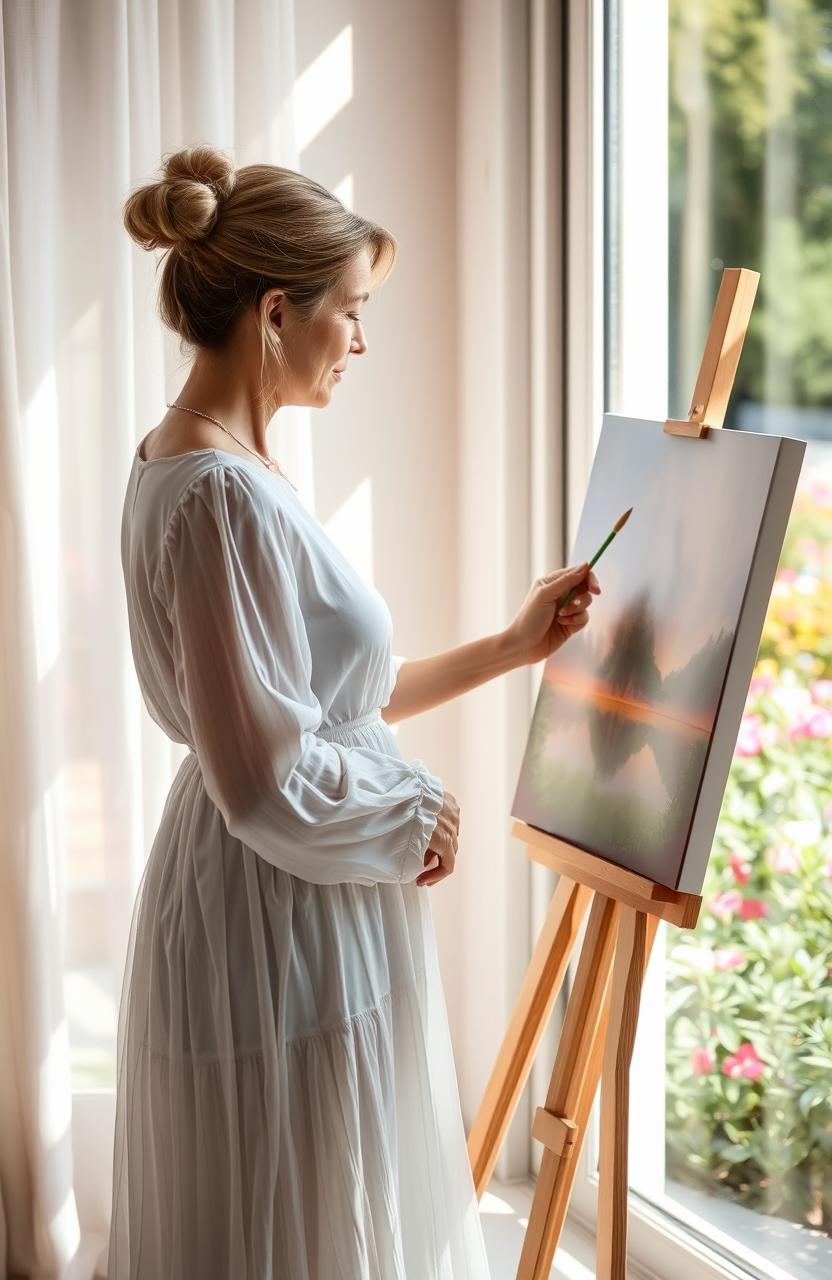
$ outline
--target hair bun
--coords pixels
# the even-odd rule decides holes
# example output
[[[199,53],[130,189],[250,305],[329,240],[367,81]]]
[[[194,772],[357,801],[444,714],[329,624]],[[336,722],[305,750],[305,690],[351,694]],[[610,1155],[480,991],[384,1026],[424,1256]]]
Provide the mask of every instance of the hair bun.
[[[235,187],[235,166],[224,153],[208,145],[198,145],[180,150],[163,157],[162,180],[141,186],[125,202],[123,216],[125,228],[134,240],[147,249],[166,248],[200,240],[210,232],[216,223],[220,208]]]

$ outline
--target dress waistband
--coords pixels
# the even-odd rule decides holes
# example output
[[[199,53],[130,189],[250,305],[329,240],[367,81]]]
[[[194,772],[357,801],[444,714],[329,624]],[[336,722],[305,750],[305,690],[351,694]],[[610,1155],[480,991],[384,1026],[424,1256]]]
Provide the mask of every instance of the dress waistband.
[[[316,735],[328,740],[342,733],[357,729],[365,725],[382,721],[381,710],[376,709],[368,713],[353,719],[336,722],[329,725],[321,725],[316,731]]]
[[[321,725],[316,731],[316,735],[328,740],[344,732],[348,733],[365,725],[375,723],[384,722],[380,709],[376,709],[359,717],[332,723],[328,725]],[[189,744],[187,753],[197,759],[194,747]]]

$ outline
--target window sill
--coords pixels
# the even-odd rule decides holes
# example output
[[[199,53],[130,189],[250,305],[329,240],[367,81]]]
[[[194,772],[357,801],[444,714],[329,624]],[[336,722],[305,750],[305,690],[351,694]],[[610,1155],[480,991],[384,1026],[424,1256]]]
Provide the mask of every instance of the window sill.
[[[529,1180],[502,1183],[493,1178],[480,1201],[480,1213],[491,1272],[491,1280],[515,1280],[535,1184]],[[553,1280],[595,1280],[595,1237],[579,1224],[567,1221],[563,1231],[551,1273]]]
[[[649,1251],[654,1260],[654,1269],[638,1263],[628,1256],[627,1273],[631,1280],[656,1280],[659,1275],[695,1276],[702,1280],[707,1276],[730,1280],[752,1274],[727,1262],[717,1265],[712,1255],[706,1267],[702,1256],[695,1257],[675,1235],[679,1229],[637,1202],[631,1209],[629,1237],[632,1245]],[[493,1179],[479,1205],[492,1280],[515,1280],[536,1182],[530,1179],[507,1183]],[[574,1211],[567,1216],[551,1274],[553,1280],[595,1280],[595,1233]],[[737,1242],[747,1236],[749,1211],[726,1205],[720,1227],[735,1229]],[[832,1274],[821,1269],[781,1271],[772,1263],[772,1274],[786,1280],[813,1280],[822,1275]],[[688,1192],[688,1209],[701,1208],[693,1193]],[[758,1226],[759,1231],[766,1228],[766,1220],[762,1219]],[[781,1244],[779,1228],[773,1235]]]

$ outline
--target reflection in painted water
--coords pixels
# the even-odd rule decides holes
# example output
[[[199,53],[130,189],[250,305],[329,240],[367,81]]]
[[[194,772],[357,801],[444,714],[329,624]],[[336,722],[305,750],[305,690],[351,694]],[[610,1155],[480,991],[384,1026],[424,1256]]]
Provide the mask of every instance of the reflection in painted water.
[[[570,842],[602,856],[613,847],[632,869],[665,883],[672,878],[683,855],[731,649],[732,635],[724,630],[708,639],[683,667],[663,675],[656,659],[656,621],[644,592],[622,610],[609,634],[606,652],[598,652],[589,631],[556,653],[546,666],[513,810],[543,829],[551,829],[551,814],[557,814],[557,833]]]

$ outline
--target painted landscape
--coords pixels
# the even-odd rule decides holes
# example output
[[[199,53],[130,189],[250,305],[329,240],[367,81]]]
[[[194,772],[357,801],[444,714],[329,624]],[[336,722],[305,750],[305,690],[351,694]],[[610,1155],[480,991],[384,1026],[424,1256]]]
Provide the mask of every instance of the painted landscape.
[[[545,666],[511,815],[659,882],[674,885],[683,860],[776,459],[776,440],[720,430],[699,441],[665,435],[661,424],[607,416],[598,446],[571,564],[590,559],[622,513],[633,505],[633,514],[595,567],[602,590],[590,609],[590,625],[551,656]]]

